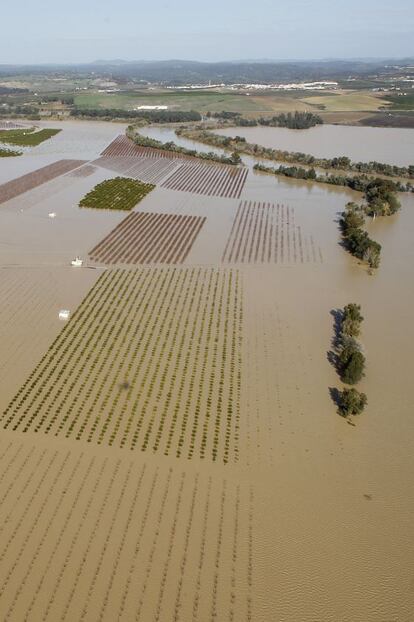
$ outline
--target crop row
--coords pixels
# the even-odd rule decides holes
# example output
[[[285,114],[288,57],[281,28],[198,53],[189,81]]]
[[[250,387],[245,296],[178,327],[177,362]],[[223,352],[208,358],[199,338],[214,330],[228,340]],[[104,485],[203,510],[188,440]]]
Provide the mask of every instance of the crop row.
[[[233,198],[239,198],[244,186],[248,172],[248,168],[243,168],[225,165],[197,163],[185,163],[169,176],[162,186],[170,189],[220,197]]]
[[[242,292],[238,271],[195,268],[162,268],[107,271],[99,280],[79,309],[10,403],[2,416],[4,428],[26,431],[31,430],[124,447],[147,449],[191,458],[195,455],[225,462],[238,459],[238,449],[241,367]]]
[[[98,262],[110,264],[169,263],[181,263],[185,260],[193,245],[205,221],[202,217],[167,214],[146,213],[142,212],[137,213],[133,212],[125,219],[89,253],[91,259]]]
[[[144,182],[156,184],[159,183],[175,170],[179,165],[177,161],[169,160],[165,158],[133,157],[107,157],[103,156],[93,162],[102,168],[114,171],[132,178],[138,179]]]
[[[18,196],[43,184],[84,164],[84,161],[76,160],[60,160],[15,179],[0,185],[0,204]]]
[[[91,175],[96,171],[95,167],[89,164],[86,164],[76,169],[68,176],[76,178],[83,178],[87,177]]]
[[[227,621],[251,619],[254,575],[254,498],[249,495],[249,486],[199,473],[184,473],[173,468],[160,469],[128,459],[123,460],[108,456],[91,456],[88,452],[46,449],[24,443],[22,451],[0,486],[0,496],[12,486],[7,502],[2,508],[0,525],[2,582],[0,589],[3,619],[42,620],[141,620],[202,621],[205,617]],[[4,465],[15,454],[9,449]]]
[[[123,135],[119,135],[101,154],[101,156],[110,157],[142,157],[158,159],[160,158],[173,159],[188,159],[188,157],[179,153],[147,147],[138,146],[130,139]]]
[[[149,193],[153,190],[155,186],[150,184],[145,184],[137,180],[123,177],[117,177],[113,179],[106,180],[98,184],[80,200],[79,205],[81,207],[100,209],[119,210],[129,211]]]
[[[22,129],[24,129],[25,126],[19,123],[18,123],[11,121],[0,121],[0,130]]]
[[[321,252],[317,255],[313,238],[303,240],[301,227],[295,225],[295,214],[293,209],[283,205],[246,201],[240,204],[231,229],[222,258],[222,262],[233,263],[300,263],[321,261]]]

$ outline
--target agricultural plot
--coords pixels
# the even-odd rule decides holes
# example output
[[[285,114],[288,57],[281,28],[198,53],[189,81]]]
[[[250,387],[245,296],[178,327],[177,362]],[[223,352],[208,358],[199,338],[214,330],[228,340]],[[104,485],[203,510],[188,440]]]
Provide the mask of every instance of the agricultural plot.
[[[108,157],[142,157],[160,159],[158,158],[173,159],[194,159],[192,157],[170,151],[163,151],[163,150],[146,147],[142,147],[137,145],[130,139],[124,135],[118,135],[112,142],[101,154],[101,156]]]
[[[60,160],[15,179],[4,184],[0,185],[0,204],[16,197],[60,176],[81,166],[85,162],[81,160]]]
[[[143,182],[157,184],[161,182],[179,166],[178,162],[162,158],[157,159],[144,157],[102,157],[93,162],[94,164],[103,168],[120,173],[129,177],[143,181]]]
[[[2,130],[23,129],[25,126],[22,124],[11,121],[0,121],[0,130]]]
[[[239,198],[243,189],[248,173],[248,169],[229,165],[197,163],[184,163],[176,171],[172,173],[162,185],[165,188],[205,195],[229,198]]]
[[[190,459],[194,457],[227,463],[238,460],[240,413],[242,306],[242,285],[238,271],[196,268],[162,268],[106,271],[2,414],[3,428],[24,432],[31,431],[109,445],[162,453]]]
[[[0,497],[0,604],[3,620],[86,621],[120,622],[158,620],[167,620],[200,622],[207,619],[228,622],[239,620],[256,620],[253,593],[256,579],[254,541],[255,533],[254,492],[248,484],[192,471],[155,467],[133,457],[106,456],[89,446],[87,452],[76,446],[53,448],[37,439],[16,440],[10,435],[0,441]]]
[[[316,245],[312,236],[308,237],[303,235],[301,227],[295,223],[295,213],[294,209],[284,205],[247,201],[240,203],[222,258],[224,263],[251,263],[255,264],[274,263],[323,263],[322,250]]]
[[[13,395],[47,349],[62,327],[58,319],[58,309],[63,308],[73,308],[81,302],[86,293],[99,277],[95,271],[87,270],[75,274],[70,268],[49,269],[45,271],[37,268],[25,268],[21,267],[7,268],[3,267],[1,271],[0,290],[0,410],[4,409]]]
[[[181,263],[185,261],[205,221],[205,218],[173,214],[139,213],[133,212],[125,219],[88,254],[93,261],[101,263],[112,264],[167,263]]]
[[[150,184],[145,184],[137,180],[121,177],[116,178],[103,181],[97,185],[80,200],[79,205],[81,207],[99,209],[129,211],[139,203],[147,194],[153,190],[155,186]]]
[[[84,165],[70,173],[69,174],[70,177],[79,178],[85,178],[95,173],[96,169],[94,166],[87,164]]]
[[[0,142],[21,146],[33,147],[38,145],[54,136],[60,132],[60,129],[43,129],[36,131],[32,128],[26,129],[16,129],[0,130]]]

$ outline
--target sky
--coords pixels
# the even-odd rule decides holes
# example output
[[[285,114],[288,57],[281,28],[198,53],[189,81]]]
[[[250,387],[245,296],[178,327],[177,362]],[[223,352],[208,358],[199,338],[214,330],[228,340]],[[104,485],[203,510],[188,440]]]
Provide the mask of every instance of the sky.
[[[251,59],[303,59],[414,56],[414,12],[412,0],[273,0],[212,0],[202,3],[195,0],[161,0],[151,2],[139,0],[71,0],[65,3],[54,0],[24,0],[20,2],[6,2],[0,11],[3,25],[0,41],[0,64],[55,63],[88,62],[99,59],[149,60],[178,59],[209,61]]]

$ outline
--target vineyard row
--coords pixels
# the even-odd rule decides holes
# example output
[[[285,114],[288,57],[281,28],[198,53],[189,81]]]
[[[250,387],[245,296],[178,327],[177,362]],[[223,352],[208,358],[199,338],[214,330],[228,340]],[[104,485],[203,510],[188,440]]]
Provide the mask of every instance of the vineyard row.
[[[203,217],[137,212],[133,212],[119,224],[89,253],[90,258],[95,262],[110,264],[168,263],[181,263],[185,261],[205,221]]]
[[[320,249],[316,247],[312,236],[308,238],[302,235],[302,227],[295,225],[295,214],[294,209],[284,205],[245,201],[239,205],[221,261],[228,263],[304,263],[310,262],[317,263],[322,262],[322,255]]]
[[[201,474],[155,468],[148,465],[71,450],[46,449],[30,443],[3,442],[0,449],[1,476],[0,481],[0,604],[3,620],[65,620],[128,621],[165,620],[201,622],[207,618],[228,622],[250,619],[254,574],[254,517],[249,486]]]
[[[132,178],[138,179],[143,182],[157,184],[164,180],[167,176],[177,168],[178,162],[174,161],[170,161],[164,158],[157,159],[144,157],[137,158],[125,157],[102,157],[93,162],[97,165],[108,170],[114,171]]]
[[[226,463],[238,459],[240,412],[242,311],[242,284],[238,271],[207,268],[185,268],[170,267],[106,271],[2,414],[3,427],[15,430],[40,432],[134,449],[158,451],[189,459],[196,456]]]
[[[202,163],[195,164],[191,163],[184,163],[161,185],[166,188],[181,191],[191,192],[197,194],[230,198],[239,198],[243,189],[248,173],[248,169],[227,165],[214,165]]]

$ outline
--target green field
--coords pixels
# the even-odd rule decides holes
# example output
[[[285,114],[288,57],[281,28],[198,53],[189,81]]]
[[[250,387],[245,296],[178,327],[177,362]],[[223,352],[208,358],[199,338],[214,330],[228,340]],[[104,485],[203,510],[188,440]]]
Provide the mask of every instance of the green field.
[[[75,97],[75,103],[76,107],[95,108],[116,108],[130,110],[141,105],[167,105],[170,109],[184,111],[196,110],[200,112],[219,112],[223,110],[229,110],[239,112],[262,112],[272,110],[271,106],[264,107],[262,103],[258,103],[252,96],[240,94],[197,91],[193,92],[164,92],[140,92],[114,93],[84,93]]]
[[[3,143],[21,146],[36,146],[47,140],[60,132],[60,129],[43,129],[36,132],[33,128],[25,130],[0,130],[0,142]]]
[[[166,105],[171,110],[187,111],[194,110],[202,113],[228,111],[237,112],[247,117],[254,117],[283,112],[318,110],[329,112],[373,112],[389,104],[382,94],[374,94],[370,91],[334,92],[306,91],[280,92],[269,91],[248,93],[211,91],[171,92],[160,90],[158,91],[132,91],[120,93],[103,93],[91,92],[75,95],[75,106],[82,108],[106,108],[130,110],[142,105]]]
[[[146,184],[136,180],[128,178],[117,177],[117,178],[103,181],[99,184],[84,197],[79,203],[80,207],[100,209],[118,210],[129,211],[149,193],[156,187],[151,184]]]
[[[285,93],[263,92],[247,94],[234,92],[202,91],[170,92],[162,91],[138,92],[114,93],[84,93],[80,95],[75,95],[75,106],[81,108],[106,108],[130,110],[142,105],[167,105],[170,110],[189,111],[194,110],[202,113],[227,111],[238,112],[247,116],[258,116],[278,111],[283,112],[298,110],[309,110],[309,104],[302,100],[302,96],[310,96],[312,92],[294,92]]]
[[[414,110],[414,94],[403,94],[399,95],[394,95],[385,97],[386,101],[390,103],[393,110]]]

